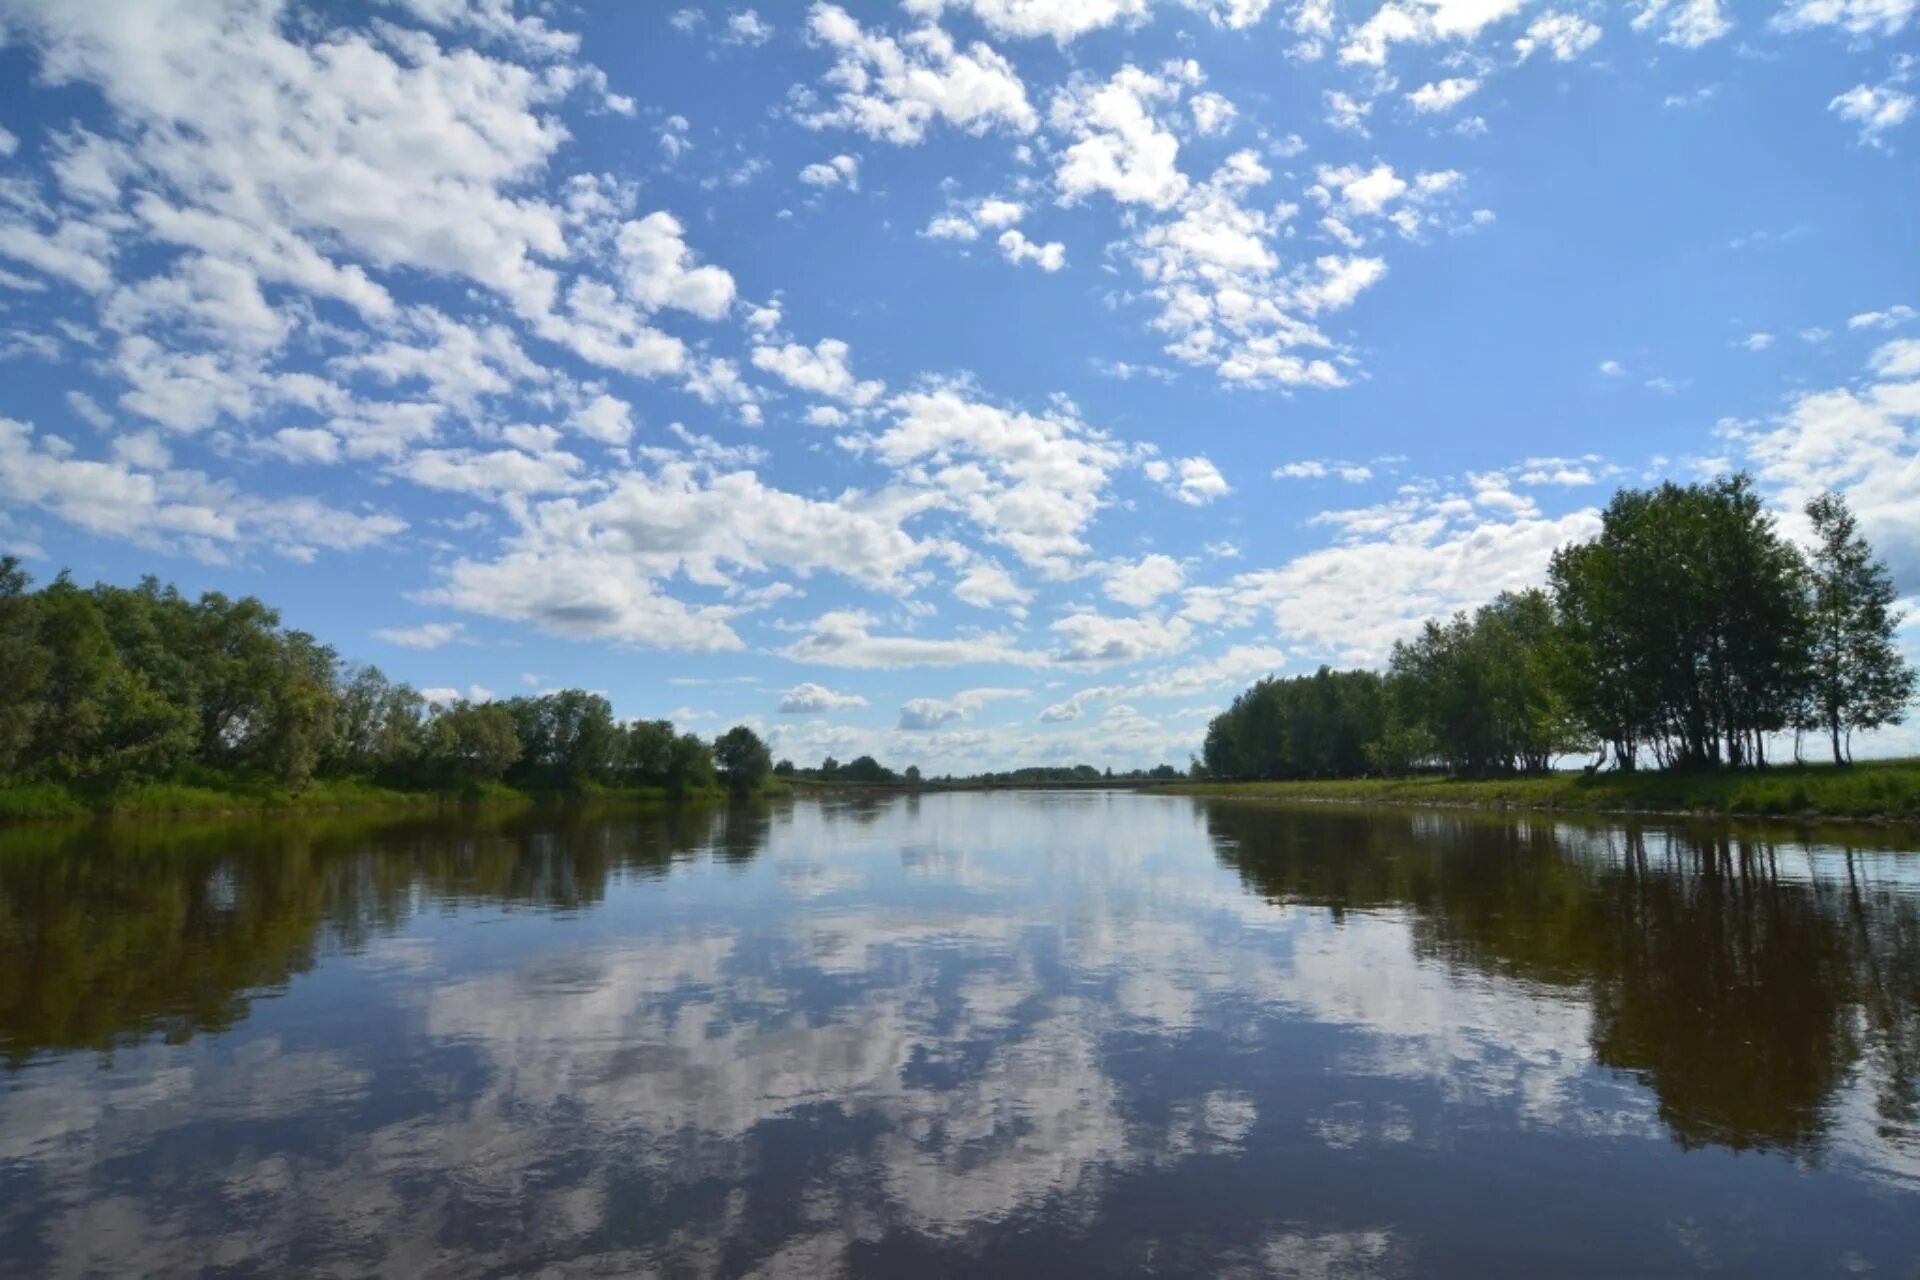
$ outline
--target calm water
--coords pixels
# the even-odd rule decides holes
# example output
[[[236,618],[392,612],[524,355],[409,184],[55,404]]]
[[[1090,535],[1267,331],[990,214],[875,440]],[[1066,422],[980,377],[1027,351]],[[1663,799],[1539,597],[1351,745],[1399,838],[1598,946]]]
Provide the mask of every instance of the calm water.
[[[1425,1275],[1920,1274],[1920,856],[1887,843],[1325,810],[1295,810],[1136,795],[1034,793],[903,798],[664,816],[206,826],[120,833],[0,833],[0,1274],[988,1274]]]

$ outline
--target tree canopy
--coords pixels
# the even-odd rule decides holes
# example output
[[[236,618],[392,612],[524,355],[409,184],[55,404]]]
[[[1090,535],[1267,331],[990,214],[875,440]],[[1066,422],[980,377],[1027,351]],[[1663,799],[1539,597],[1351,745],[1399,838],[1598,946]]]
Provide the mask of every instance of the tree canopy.
[[[1544,771],[1559,757],[1596,750],[1619,769],[1764,765],[1770,735],[1816,731],[1827,737],[1836,764],[1849,760],[1851,733],[1901,722],[1914,696],[1915,674],[1894,643],[1896,590],[1841,497],[1823,494],[1805,507],[1816,538],[1810,552],[1786,538],[1744,474],[1705,483],[1621,490],[1603,511],[1600,535],[1554,553],[1546,588],[1506,594],[1473,612],[1425,623],[1415,636],[1394,645],[1387,675],[1323,668],[1313,676],[1262,680],[1210,724],[1199,764],[1212,776],[1267,779],[1327,777],[1430,769],[1471,776]]]

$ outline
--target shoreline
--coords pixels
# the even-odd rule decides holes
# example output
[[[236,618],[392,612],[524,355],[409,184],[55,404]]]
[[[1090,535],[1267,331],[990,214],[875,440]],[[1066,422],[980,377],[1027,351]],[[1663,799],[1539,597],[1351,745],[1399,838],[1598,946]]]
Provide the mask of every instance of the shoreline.
[[[714,788],[675,793],[660,786],[593,787],[582,790],[525,790],[496,783],[469,790],[409,791],[379,786],[360,779],[324,780],[298,790],[246,779],[203,779],[190,782],[158,782],[98,794],[62,784],[27,784],[0,788],[0,829],[20,824],[59,824],[106,820],[229,817],[270,817],[390,812],[407,813],[598,804],[720,803],[731,799],[726,791]],[[753,800],[786,793],[785,787],[771,787],[752,793]]]
[[[1152,793],[1325,804],[1380,805],[1491,812],[1529,812],[1610,817],[1748,819],[1820,822],[1831,821],[1920,828],[1920,759],[1859,762],[1846,768],[1829,765],[1781,766],[1749,773],[1553,775],[1489,780],[1471,780],[1434,777],[1246,782],[1176,782],[1151,788]]]

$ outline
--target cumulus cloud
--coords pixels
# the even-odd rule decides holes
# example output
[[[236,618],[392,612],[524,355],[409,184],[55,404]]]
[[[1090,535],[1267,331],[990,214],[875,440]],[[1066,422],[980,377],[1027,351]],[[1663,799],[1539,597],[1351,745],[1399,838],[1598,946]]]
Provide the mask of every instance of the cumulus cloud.
[[[948,638],[873,634],[874,616],[859,610],[838,610],[821,615],[805,627],[803,636],[780,650],[784,657],[834,667],[867,668],[943,667],[983,664],[1002,664],[1033,667],[1047,664],[1045,654],[1022,649],[1011,634],[992,632],[971,633]]]
[[[905,0],[903,6],[911,15],[937,21],[947,9],[968,10],[998,37],[1014,39],[1048,38],[1065,45],[1091,32],[1115,25],[1133,26],[1149,18],[1148,0]]]
[[[1059,242],[1038,243],[1031,241],[1018,229],[1009,229],[998,236],[997,245],[1006,260],[1017,265],[1029,262],[1039,267],[1043,272],[1052,273],[1061,270],[1065,264],[1065,246]]]
[[[1915,102],[1914,96],[1890,85],[1870,86],[1863,83],[1836,96],[1829,102],[1829,110],[1846,120],[1859,125],[1859,140],[1864,145],[1883,148],[1887,145],[1883,135],[1906,122],[1912,114]]]
[[[849,366],[850,345],[842,340],[828,338],[820,340],[812,349],[793,342],[780,346],[766,345],[754,347],[751,359],[754,367],[773,374],[798,390],[857,406],[869,405],[885,391],[885,384],[878,380],[856,380]]]
[[[961,385],[935,385],[888,400],[890,423],[877,433],[851,438],[850,444],[895,469],[903,478],[932,488],[991,540],[1008,548],[1025,563],[1052,576],[1066,576],[1088,549],[1080,535],[1103,504],[1112,473],[1123,463],[1126,454],[1106,436],[1086,425],[1064,404],[1039,414],[1004,408],[975,399]]]
[[[1407,100],[1418,113],[1435,113],[1450,111],[1478,91],[1482,81],[1472,77],[1454,77],[1424,84],[1407,95]]]
[[[1720,38],[1732,30],[1732,22],[1724,15],[1720,0],[1638,0],[1638,10],[1631,21],[1633,29],[1640,32],[1659,31],[1661,42],[1692,50]]]
[[[1859,313],[1848,318],[1847,327],[1852,330],[1865,329],[1890,329],[1914,319],[1918,313],[1914,308],[1905,304],[1897,304],[1884,309]]]
[[[1053,659],[1062,665],[1095,668],[1127,664],[1150,658],[1168,656],[1185,650],[1193,640],[1192,626],[1182,617],[1163,618],[1150,614],[1120,617],[1090,612],[1070,614],[1053,622],[1049,628],[1060,638]]]
[[[1105,81],[1079,77],[1054,94],[1049,107],[1049,125],[1074,140],[1059,153],[1054,180],[1063,202],[1071,203],[1101,192],[1118,202],[1165,210],[1185,193],[1188,181],[1178,166],[1179,139],[1159,114],[1178,100],[1199,75],[1190,64],[1171,64],[1163,74],[1153,74],[1128,64]]]
[[[407,648],[427,650],[436,649],[461,638],[465,629],[464,624],[456,622],[438,622],[403,628],[377,628],[371,633],[375,638],[387,643]]]
[[[859,694],[837,692],[826,687],[812,682],[803,682],[787,690],[777,708],[780,714],[814,714],[867,707],[870,700]]]
[[[1180,615],[1207,623],[1247,624],[1264,619],[1283,641],[1330,660],[1376,664],[1421,621],[1481,603],[1502,591],[1539,584],[1552,550],[1598,531],[1598,513],[1589,509],[1558,517],[1544,517],[1522,502],[1517,513],[1508,491],[1491,486],[1476,493],[1405,497],[1380,506],[1322,514],[1316,522],[1339,531],[1335,545],[1306,553],[1278,567],[1239,574],[1222,586],[1189,589]]]
[[[898,39],[866,30],[846,10],[835,4],[815,3],[809,11],[807,29],[811,42],[832,52],[837,62],[823,77],[833,101],[799,109],[796,118],[809,129],[845,128],[879,140],[907,146],[920,142],[937,121],[976,135],[997,129],[1020,134],[1031,133],[1039,123],[1017,72],[1005,57],[981,41],[963,49],[940,27],[926,24]]]
[[[1557,62],[1573,61],[1603,38],[1601,28],[1580,15],[1556,11],[1547,11],[1531,22],[1523,36],[1515,40],[1514,49],[1523,62],[1537,51],[1545,49]]]
[[[1374,67],[1383,67],[1394,44],[1405,43],[1425,45],[1443,41],[1469,41],[1488,26],[1511,16],[1522,8],[1525,0],[1390,0],[1363,23],[1351,30],[1338,55],[1343,63]]]
[[[910,699],[902,705],[898,722],[898,729],[913,732],[934,731],[965,720],[975,711],[994,701],[1011,698],[1018,699],[1028,696],[1025,690],[988,687],[964,690],[946,699],[923,697]]]
[[[1216,466],[1203,455],[1168,461],[1153,458],[1143,465],[1144,474],[1178,500],[1190,506],[1204,506],[1232,492],[1231,488]]]
[[[1818,27],[1833,27],[1857,37],[1868,38],[1892,36],[1904,30],[1920,11],[1920,0],[1791,0],[1770,21],[1777,29],[1789,31]]]
[[[1801,393],[1778,419],[1758,425],[1731,424],[1725,429],[1784,507],[1794,511],[1823,490],[1838,490],[1848,498],[1875,548],[1888,558],[1902,593],[1920,592],[1920,406],[1920,340],[1903,339],[1883,344],[1868,359],[1872,380],[1860,386]]]
[[[839,154],[824,162],[811,163],[801,169],[798,180],[808,185],[823,188],[829,188],[843,186],[850,190],[859,190],[859,162],[857,157],[845,154]]]

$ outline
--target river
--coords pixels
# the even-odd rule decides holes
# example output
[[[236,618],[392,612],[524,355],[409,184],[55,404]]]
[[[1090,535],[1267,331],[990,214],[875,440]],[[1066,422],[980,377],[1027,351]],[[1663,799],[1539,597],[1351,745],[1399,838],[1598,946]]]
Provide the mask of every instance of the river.
[[[1139,794],[1035,792],[806,800],[724,810],[203,823],[0,831],[0,1275],[1256,1275],[1913,1275],[1920,1262],[1920,857],[1886,832],[1750,831],[1268,805]]]

